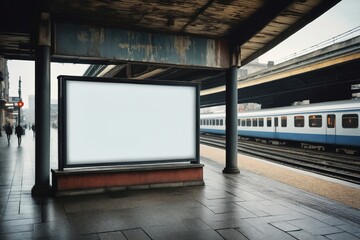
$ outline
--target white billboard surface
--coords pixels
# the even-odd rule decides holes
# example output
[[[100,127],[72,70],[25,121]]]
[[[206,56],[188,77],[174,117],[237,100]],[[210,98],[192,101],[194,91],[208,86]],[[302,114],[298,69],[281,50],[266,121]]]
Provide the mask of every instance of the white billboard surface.
[[[197,129],[197,88],[193,86],[158,85],[106,82],[74,81],[68,80],[66,84],[66,145],[67,151],[66,156],[68,165],[156,161],[171,160],[196,159]]]

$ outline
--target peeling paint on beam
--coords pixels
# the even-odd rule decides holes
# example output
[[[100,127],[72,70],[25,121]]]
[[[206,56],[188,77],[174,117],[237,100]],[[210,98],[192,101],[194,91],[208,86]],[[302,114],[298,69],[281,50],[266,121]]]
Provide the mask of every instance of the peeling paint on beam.
[[[80,57],[104,60],[128,61],[152,63],[157,64],[164,64],[216,68],[229,68],[229,53],[228,46],[225,41],[221,40],[188,36],[169,35],[157,33],[140,32],[130,31],[114,28],[97,27],[81,25],[67,24],[55,24],[55,33],[54,56],[61,57]]]

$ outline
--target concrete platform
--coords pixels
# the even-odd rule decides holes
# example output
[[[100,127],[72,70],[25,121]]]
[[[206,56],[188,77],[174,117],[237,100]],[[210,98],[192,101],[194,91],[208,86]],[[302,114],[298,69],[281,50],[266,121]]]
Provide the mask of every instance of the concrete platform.
[[[197,186],[163,189],[130,190],[92,195],[51,198],[33,198],[30,193],[34,182],[34,142],[31,132],[27,131],[22,146],[18,147],[14,135],[9,147],[4,136],[0,138],[0,239],[171,239],[274,239],[360,239],[360,210],[349,205],[289,185],[257,173],[242,166],[238,175],[222,175],[223,165],[208,158],[202,158],[201,163],[205,165],[204,170],[205,186]],[[56,138],[52,137],[52,156],[51,167],[56,168]],[[359,189],[345,184],[337,183],[341,186],[359,191]],[[288,170],[284,170],[281,174],[291,175]],[[209,156],[216,158],[215,153]]]

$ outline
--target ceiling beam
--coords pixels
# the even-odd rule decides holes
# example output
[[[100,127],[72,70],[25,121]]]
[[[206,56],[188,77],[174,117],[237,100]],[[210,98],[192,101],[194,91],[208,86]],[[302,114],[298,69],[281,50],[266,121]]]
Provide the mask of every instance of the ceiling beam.
[[[190,19],[182,28],[180,32],[184,32],[187,27],[191,24],[197,19],[199,15],[206,11],[206,9],[210,7],[213,3],[214,2],[216,1],[214,0],[209,0],[205,5],[198,9],[197,10],[196,12]]]
[[[258,10],[241,24],[235,28],[231,29],[227,35],[229,42],[236,46],[241,46],[254,36],[264,28],[284,10],[296,0],[273,0],[271,1],[266,1],[263,7]]]

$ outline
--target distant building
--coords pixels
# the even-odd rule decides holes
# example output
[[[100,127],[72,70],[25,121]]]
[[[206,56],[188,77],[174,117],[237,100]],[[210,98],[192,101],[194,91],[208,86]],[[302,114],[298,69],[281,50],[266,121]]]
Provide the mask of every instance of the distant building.
[[[58,104],[56,103],[51,103],[51,114],[50,112],[51,118],[51,125],[53,128],[57,128],[58,126]]]
[[[8,100],[9,96],[9,76],[7,64],[7,60],[4,60],[6,59],[0,57],[0,127],[4,126],[9,119],[8,120],[8,115],[6,111],[5,104]]]
[[[256,59],[255,60],[241,67],[238,71],[238,80],[243,79],[241,78],[246,78],[247,76],[259,71],[261,71],[267,68],[274,66],[274,62],[273,61],[269,61],[267,64],[261,63],[259,63],[259,61],[260,60]]]
[[[35,123],[35,97],[34,95],[30,95],[28,100],[29,102],[29,108],[27,112],[26,113],[26,123],[31,125]],[[58,105],[56,100],[51,100],[50,110],[51,126],[56,127],[57,127],[58,123]]]
[[[29,105],[28,111],[26,117],[26,123],[27,121],[30,125],[31,124],[35,123],[35,97],[34,95],[30,95],[28,99],[28,107]]]

